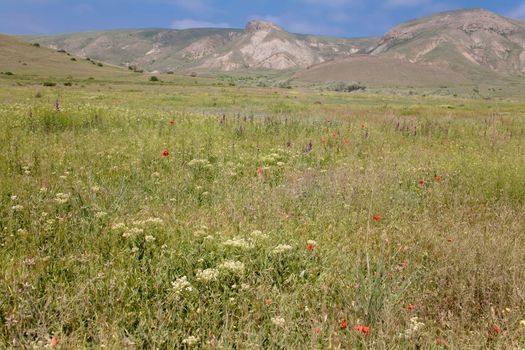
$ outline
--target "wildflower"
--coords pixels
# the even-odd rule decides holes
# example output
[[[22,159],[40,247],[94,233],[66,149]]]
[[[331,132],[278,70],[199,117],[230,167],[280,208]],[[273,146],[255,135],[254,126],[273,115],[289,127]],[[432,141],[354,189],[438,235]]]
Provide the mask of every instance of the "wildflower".
[[[361,325],[355,325],[354,328],[357,331],[359,331],[363,333],[368,334],[369,332],[369,327],[368,327]]]
[[[521,320],[520,323],[521,326],[525,326],[525,320]]]
[[[13,195],[9,198],[13,201],[16,201],[18,197],[15,195]]]
[[[226,260],[218,266],[219,270],[224,270],[224,271],[240,275],[244,273],[244,269],[245,267],[243,263],[238,261],[228,260]]]
[[[187,276],[184,276],[178,279],[177,279],[173,282],[171,282],[173,289],[174,290],[176,294],[180,294],[185,291],[191,292],[193,289],[191,285],[187,280]]]
[[[322,143],[326,143],[327,141],[327,139],[323,138],[321,138],[320,141]]]
[[[344,144],[347,145],[350,143],[348,139],[346,137],[343,141]]]
[[[270,306],[272,302],[270,298],[266,298],[265,301],[265,305],[269,306],[269,304]]]
[[[176,123],[176,121],[172,119],[172,121],[171,119],[169,123],[171,124],[169,125],[175,125]]]
[[[308,239],[307,244],[310,245],[316,246],[317,244],[318,243],[314,240],[309,240]]]
[[[410,323],[409,328],[405,330],[405,332],[401,335],[407,338],[409,338],[417,333],[425,324],[419,321],[417,316],[415,316],[410,319]]]
[[[377,215],[372,216],[372,219],[375,221],[379,221],[381,220],[381,216]]]
[[[122,223],[114,223],[111,227],[112,230],[121,230],[126,228],[126,225],[125,224],[121,222]]]
[[[340,327],[342,328],[346,328],[348,324],[346,321],[341,321],[340,323]]]
[[[253,248],[253,244],[243,238],[236,238],[225,241],[221,244],[226,247],[245,249],[249,249]]]
[[[501,332],[501,328],[499,326],[495,325],[494,324],[493,329],[496,334],[500,334]]]
[[[21,205],[15,205],[14,207],[13,205],[11,209],[14,211],[21,211],[25,208]]]
[[[54,347],[59,345],[59,339],[57,337],[53,337],[51,340],[51,345]]]
[[[98,186],[94,186],[92,187],[91,188],[92,192],[97,193],[99,192],[101,188]]]
[[[316,334],[320,334],[321,330],[320,327],[315,327],[313,330],[314,333]]]
[[[216,269],[210,268],[208,269],[202,270],[198,270],[196,274],[196,279],[202,282],[211,282],[217,280],[219,276],[219,271]]]
[[[411,311],[415,309],[415,306],[411,304],[410,303],[407,307],[407,310]]]
[[[263,232],[259,230],[255,230],[250,233],[250,236],[255,239],[264,239],[268,238],[268,235],[263,233]]]
[[[401,263],[401,265],[404,269],[405,268],[408,266],[408,262],[404,261]]]
[[[293,249],[294,248],[290,245],[283,244],[279,244],[279,245],[275,247],[272,251],[272,253],[277,254],[283,253],[289,251]]]
[[[330,135],[334,138],[338,137],[337,136],[337,132],[336,134],[335,132]]]
[[[64,204],[68,202],[70,198],[70,194],[68,193],[57,193],[54,200],[55,200],[56,203],[60,204]]]
[[[101,211],[95,213],[95,218],[102,218],[108,215],[106,214],[108,213]]]
[[[163,157],[168,157],[170,154],[169,150],[166,148],[162,150],[161,155]]]
[[[449,239],[451,238],[447,239],[448,244],[449,243],[453,243],[453,239]]]
[[[277,326],[282,327],[284,326],[286,322],[284,318],[280,316],[276,316],[271,318],[272,323]]]
[[[150,235],[146,235],[145,237],[145,241],[148,242],[152,242],[156,240],[156,238],[154,236]]]
[[[194,336],[190,336],[186,338],[181,342],[189,346],[195,345],[199,340],[199,338]]]
[[[258,175],[262,175],[264,171],[263,167],[257,167],[256,172]]]
[[[436,344],[439,345],[447,346],[446,345],[446,344],[445,340],[441,338],[437,338],[436,340]]]
[[[441,182],[442,177],[438,175],[436,177],[435,175],[435,179],[437,182]]]
[[[314,251],[315,247],[314,245],[308,244],[306,249],[311,252],[312,251]]]
[[[420,180],[419,179],[418,184],[422,186],[425,185],[425,181],[424,180]]]

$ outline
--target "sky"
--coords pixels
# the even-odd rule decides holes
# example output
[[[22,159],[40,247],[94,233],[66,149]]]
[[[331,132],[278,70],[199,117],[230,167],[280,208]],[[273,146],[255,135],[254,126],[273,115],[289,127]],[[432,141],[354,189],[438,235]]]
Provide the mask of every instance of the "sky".
[[[216,27],[243,28],[250,19],[261,19],[274,22],[290,32],[345,37],[379,36],[398,24],[408,20],[438,12],[462,8],[481,7],[505,16],[525,19],[525,0],[506,0],[502,1],[486,0],[469,1],[464,0],[276,0],[73,0],[0,0],[0,33],[13,34],[56,34],[60,33],[123,28],[169,28],[182,29],[194,27]]]

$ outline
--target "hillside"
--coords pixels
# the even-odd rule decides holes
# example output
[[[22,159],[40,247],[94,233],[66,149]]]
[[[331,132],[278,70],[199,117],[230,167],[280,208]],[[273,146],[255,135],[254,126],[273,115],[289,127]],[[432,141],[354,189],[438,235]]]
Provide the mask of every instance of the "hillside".
[[[252,21],[247,24],[245,29],[189,29],[185,30],[165,29],[114,30],[85,33],[74,33],[52,36],[28,37],[24,39],[37,42],[50,48],[66,50],[82,57],[87,57],[121,66],[136,66],[149,71],[223,70],[227,71],[245,69],[301,69],[313,64],[352,54],[370,47],[376,43],[377,38],[354,39],[345,39],[304,35],[288,33],[275,25],[265,21]]]
[[[97,64],[78,57],[69,56],[65,53],[42,47],[37,47],[9,36],[4,35],[0,35],[0,71],[5,72],[9,72],[17,76],[59,77],[64,78],[69,76],[80,77],[97,77],[110,78],[113,76],[125,77],[133,75],[130,72],[121,68],[104,65],[101,66]]]
[[[374,57],[363,55],[328,62],[314,66],[308,69],[295,74],[294,79],[307,82],[320,82],[337,81],[362,83],[377,86],[381,85],[392,86],[398,85],[407,86],[436,86],[467,83],[468,80],[460,74],[456,74],[448,70],[416,63],[412,63],[402,59],[386,57]]]
[[[389,31],[374,47],[369,50],[370,55],[377,56],[402,58],[413,62],[436,65],[456,71],[467,71],[471,73],[477,73],[488,69],[495,72],[507,74],[525,74],[525,22],[508,18],[480,9],[469,9],[442,13],[403,24]]]

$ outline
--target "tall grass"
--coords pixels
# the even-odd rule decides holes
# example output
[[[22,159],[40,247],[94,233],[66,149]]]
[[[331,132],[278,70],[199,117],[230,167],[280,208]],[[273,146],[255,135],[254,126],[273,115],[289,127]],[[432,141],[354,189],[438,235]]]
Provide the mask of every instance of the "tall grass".
[[[248,92],[235,103],[243,105],[251,100],[265,111],[250,113],[225,101],[226,114],[175,108],[168,103],[126,100],[116,106],[104,101],[91,105],[66,100],[60,113],[50,107],[34,106],[29,117],[27,104],[0,104],[0,230],[0,343],[3,347],[38,348],[56,345],[65,348],[249,348],[259,349],[328,348],[399,349],[416,348],[517,348],[525,346],[525,269],[525,220],[525,157],[520,156],[525,143],[523,115],[506,113],[497,116],[465,106],[460,113],[429,104],[400,114],[405,105],[367,105],[371,100],[360,101],[360,113],[346,113],[345,95],[306,96],[311,101],[323,98],[322,106],[284,98],[268,104],[257,92]],[[188,96],[187,106],[195,106],[214,97]],[[216,101],[228,100],[227,92]]]

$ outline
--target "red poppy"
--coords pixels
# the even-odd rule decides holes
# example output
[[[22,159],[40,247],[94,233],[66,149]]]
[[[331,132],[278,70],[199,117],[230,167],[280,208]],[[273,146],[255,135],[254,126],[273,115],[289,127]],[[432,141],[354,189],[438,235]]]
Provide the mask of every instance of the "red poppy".
[[[368,327],[361,325],[355,325],[354,328],[356,330],[364,333],[367,334],[369,333],[369,327]]]
[[[348,145],[349,144],[349,140],[345,138],[343,141],[344,144]]]
[[[425,181],[424,180],[420,180],[418,181],[419,185],[423,186],[425,183]]]
[[[268,306],[272,303],[270,299],[268,298],[265,299],[265,304]]]
[[[346,328],[348,324],[346,321],[344,321],[340,322],[341,329],[342,328]]]
[[[328,141],[324,138],[321,138],[320,141],[321,143],[325,143]]]
[[[411,304],[410,303],[407,307],[407,310],[411,311],[415,309],[415,306]]]
[[[435,175],[435,179],[437,182],[441,182],[442,177],[438,175],[436,177]]]
[[[312,251],[315,249],[315,246],[311,244],[308,244],[306,249],[311,252]]]
[[[495,325],[494,324],[493,329],[496,334],[500,334],[501,332],[501,328],[499,326]]]
[[[262,175],[264,171],[265,170],[261,167],[257,167],[256,171],[258,175]]]
[[[316,334],[320,334],[320,327],[315,327],[313,330],[314,333]]]
[[[164,157],[168,157],[170,153],[168,149],[166,148],[162,150],[161,155]]]
[[[53,346],[57,346],[59,343],[59,339],[55,337],[54,336],[51,340],[51,345]]]
[[[437,338],[436,340],[436,344],[439,345],[446,345],[446,344],[445,340],[441,338]]]
[[[373,218],[372,219],[375,221],[380,221],[381,220],[381,216],[375,215],[371,217]]]
[[[408,262],[404,261],[401,263],[401,265],[404,269],[405,268],[408,266]]]
[[[335,132],[330,135],[334,138],[338,137],[337,136],[337,132],[336,134]]]
[[[453,239],[447,239],[448,244],[449,243],[453,243]]]

